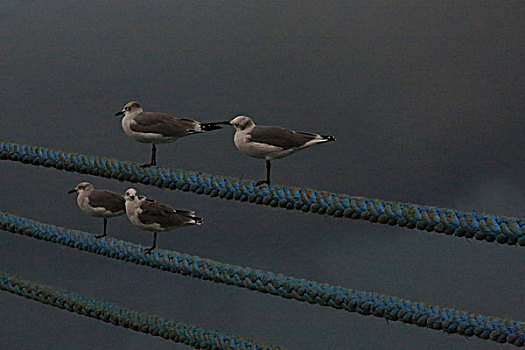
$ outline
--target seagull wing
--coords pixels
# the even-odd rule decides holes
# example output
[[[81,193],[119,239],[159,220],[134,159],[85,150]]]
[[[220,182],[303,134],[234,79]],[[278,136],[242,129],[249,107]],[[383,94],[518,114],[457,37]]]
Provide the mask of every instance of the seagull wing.
[[[118,193],[112,191],[104,190],[97,190],[95,189],[88,195],[89,203],[92,207],[103,207],[113,212],[124,211],[125,209],[125,201],[122,195]]]
[[[194,219],[191,218],[191,212],[187,211],[177,211],[173,208],[167,205],[161,203],[155,202],[144,202],[141,206],[142,211],[139,215],[139,220],[145,224],[151,224],[156,223],[160,224],[164,228],[168,228],[180,226],[185,224],[194,222]]]
[[[130,127],[132,131],[144,133],[155,133],[170,137],[182,137],[189,134],[202,132],[200,129],[200,123],[190,119],[178,118],[171,114],[152,112],[143,112],[134,117]]]
[[[301,147],[309,141],[320,137],[318,134],[298,132],[283,128],[274,126],[260,126],[256,125],[249,134],[250,135],[249,142],[254,142],[272,145],[286,149]]]

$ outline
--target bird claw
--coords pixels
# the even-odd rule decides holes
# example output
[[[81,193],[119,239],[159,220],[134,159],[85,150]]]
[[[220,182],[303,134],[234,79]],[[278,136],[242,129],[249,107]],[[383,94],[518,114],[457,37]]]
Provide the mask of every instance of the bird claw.
[[[266,180],[260,180],[262,181],[258,181],[255,185],[255,186],[259,186],[265,184],[269,186],[270,183]]]
[[[147,168],[149,167],[157,165],[153,163],[147,163],[145,164],[140,165],[141,168]]]
[[[144,254],[150,254],[154,248],[148,248],[144,250]]]
[[[102,238],[106,236],[106,234],[102,234],[100,235],[96,235],[95,238],[98,239]]]

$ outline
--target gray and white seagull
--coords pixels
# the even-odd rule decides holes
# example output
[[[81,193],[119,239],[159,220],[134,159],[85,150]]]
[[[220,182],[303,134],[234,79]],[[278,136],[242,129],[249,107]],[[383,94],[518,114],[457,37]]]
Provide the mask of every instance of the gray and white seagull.
[[[188,211],[176,209],[164,204],[149,200],[144,196],[139,196],[134,188],[129,188],[125,193],[124,197],[126,202],[125,205],[127,217],[131,223],[140,228],[154,233],[154,240],[152,246],[145,250],[146,255],[156,248],[157,232],[172,230],[179,227],[191,225],[202,225],[203,219],[195,215],[195,211]]]
[[[173,142],[182,137],[194,134],[202,133],[213,130],[220,129],[219,123],[202,123],[191,119],[183,118],[179,118],[172,114],[156,112],[144,112],[138,101],[131,101],[126,104],[121,111],[117,112],[114,116],[124,116],[122,119],[122,128],[127,135],[139,142],[152,144],[152,154],[150,163],[143,164],[142,167],[156,166],[156,143],[168,143]]]
[[[256,183],[257,186],[263,184],[270,184],[270,180],[271,160],[285,157],[313,145],[326,142],[335,141],[335,137],[328,135],[323,135],[312,133],[299,132],[275,126],[257,126],[249,116],[237,116],[229,122],[236,130],[234,137],[235,146],[243,153],[252,157],[266,160],[266,165],[267,175],[266,180],[262,180]]]
[[[103,217],[104,225],[103,234],[95,236],[97,239],[107,235],[107,218],[121,215],[125,213],[125,200],[121,194],[108,190],[101,190],[95,189],[94,185],[88,182],[81,182],[73,189],[68,192],[69,193],[78,192],[77,201],[78,207],[83,211],[88,214],[95,217]]]

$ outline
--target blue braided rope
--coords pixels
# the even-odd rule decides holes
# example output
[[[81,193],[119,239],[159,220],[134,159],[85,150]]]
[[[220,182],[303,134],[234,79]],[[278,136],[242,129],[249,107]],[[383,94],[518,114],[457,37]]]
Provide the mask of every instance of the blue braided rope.
[[[82,315],[104,321],[112,324],[177,342],[186,344],[198,349],[248,349],[259,350],[280,349],[280,347],[266,344],[260,345],[250,340],[222,334],[216,331],[210,331],[177,321],[139,312],[106,302],[81,296],[66,290],[56,289],[52,287],[21,279],[16,276],[0,271],[0,289],[5,291]]]
[[[134,163],[96,156],[59,151],[54,149],[34,146],[0,140],[0,159],[16,161],[74,172],[139,183],[165,188],[189,191],[210,196],[272,206],[340,217],[368,220],[374,222],[442,233],[446,234],[504,244],[525,246],[525,219],[476,213],[436,207],[338,194],[322,191],[277,185],[267,186],[255,186],[255,182],[235,178],[185,170],[156,167],[142,168]]]
[[[109,237],[97,240],[93,235],[84,232],[46,224],[5,213],[0,211],[0,229],[56,243],[125,261],[205,280],[237,286],[286,298],[358,313],[416,325],[422,327],[470,336],[474,335],[482,339],[491,339],[498,342],[507,342],[522,347],[525,342],[525,323],[469,313],[375,293],[359,291],[342,287],[305,280],[265,271],[241,267],[176,252],[157,249],[150,254],[144,254],[145,247]]]

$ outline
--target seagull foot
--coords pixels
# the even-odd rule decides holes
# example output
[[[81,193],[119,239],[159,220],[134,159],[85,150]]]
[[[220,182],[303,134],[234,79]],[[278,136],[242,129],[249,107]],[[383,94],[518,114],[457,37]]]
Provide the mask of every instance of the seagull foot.
[[[146,255],[151,253],[154,248],[148,248],[144,250],[144,254]]]
[[[258,181],[255,185],[255,186],[259,186],[265,184],[269,186],[271,184],[266,180],[260,180],[262,181]]]
[[[157,165],[152,163],[151,163],[148,163],[140,165],[141,168],[146,168]]]
[[[106,237],[106,234],[102,234],[100,235],[96,235],[95,238],[98,239],[105,237]]]

